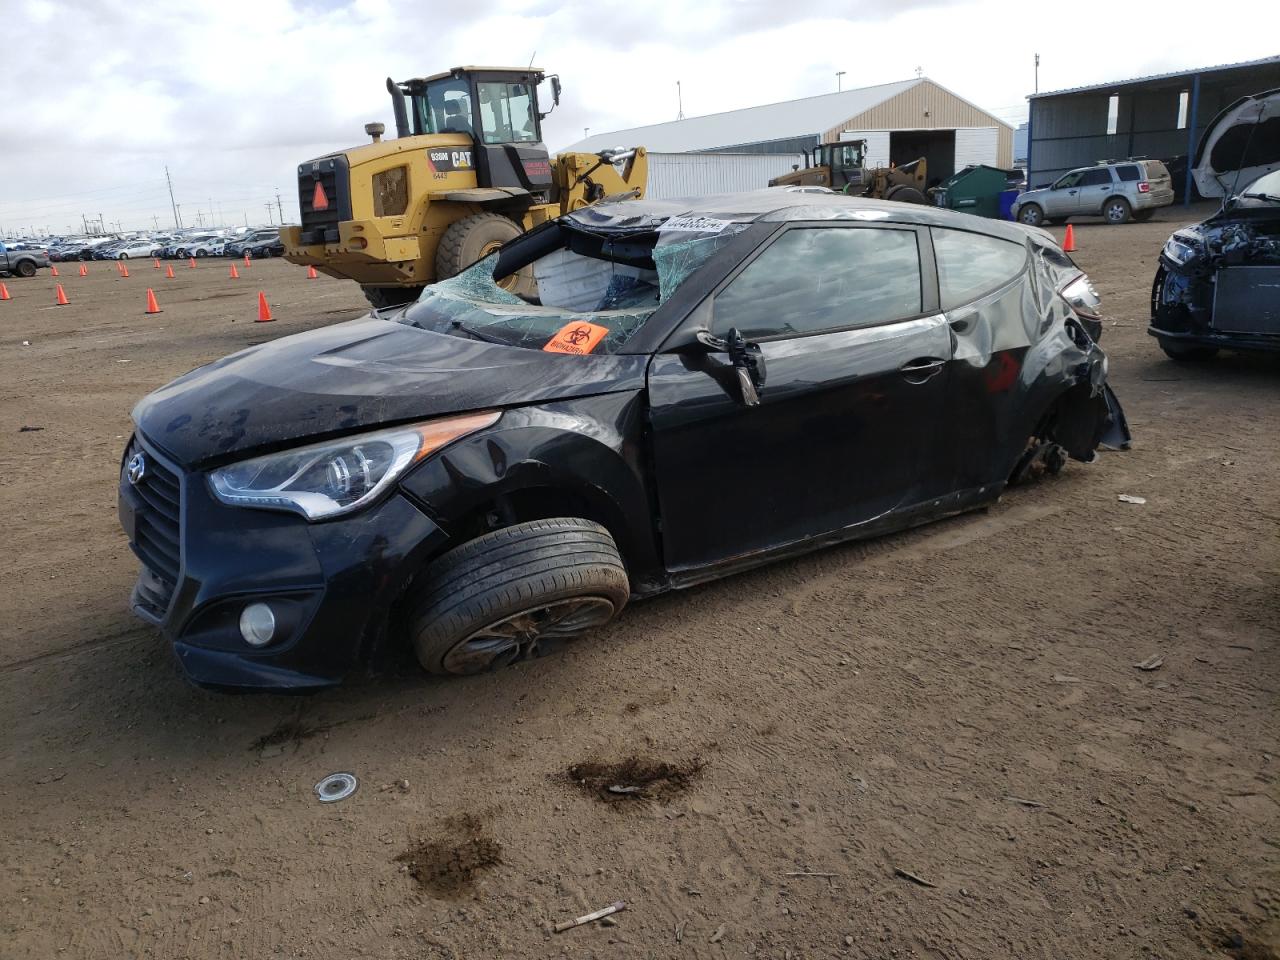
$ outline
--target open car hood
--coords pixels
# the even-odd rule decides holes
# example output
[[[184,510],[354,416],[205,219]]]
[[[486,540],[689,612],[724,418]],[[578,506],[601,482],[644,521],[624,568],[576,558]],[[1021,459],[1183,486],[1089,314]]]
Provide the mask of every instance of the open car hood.
[[[1280,89],[1274,89],[1240,99],[1219,113],[1206,128],[1195,154],[1193,173],[1199,192],[1206,197],[1227,197],[1241,190],[1260,177],[1280,167]]]

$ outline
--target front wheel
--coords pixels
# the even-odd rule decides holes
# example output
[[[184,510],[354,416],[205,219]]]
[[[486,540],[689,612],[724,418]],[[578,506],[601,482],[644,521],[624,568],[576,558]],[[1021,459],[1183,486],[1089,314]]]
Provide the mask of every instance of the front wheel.
[[[631,591],[627,574],[612,535],[601,525],[580,518],[554,518],[517,524],[488,533],[449,551],[427,567],[422,580],[422,594],[410,616],[410,636],[418,659],[424,669],[433,674],[468,675],[489,671],[543,653],[550,647],[608,623],[625,605]]]
[[[1184,344],[1165,338],[1158,338],[1159,345],[1165,354],[1171,359],[1178,362],[1203,362],[1214,358],[1219,351],[1217,347],[1201,345]]]
[[[117,259],[124,260],[128,260],[130,256],[126,253],[120,253]]]
[[[1104,204],[1103,214],[1108,224],[1119,225],[1128,222],[1131,218],[1131,207],[1127,200],[1119,197],[1112,197]]]
[[[1028,203],[1021,207],[1018,214],[1017,220],[1026,225],[1039,227],[1044,221],[1044,213],[1042,208],[1038,205],[1034,203]]]
[[[17,265],[16,270],[19,276],[26,278],[30,278],[36,275],[37,269],[34,262],[29,260],[23,260]]]

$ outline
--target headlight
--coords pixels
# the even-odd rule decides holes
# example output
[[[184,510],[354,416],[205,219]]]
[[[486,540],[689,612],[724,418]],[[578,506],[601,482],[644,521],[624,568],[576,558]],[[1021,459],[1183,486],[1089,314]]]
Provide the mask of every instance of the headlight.
[[[1170,260],[1180,265],[1185,263],[1197,255],[1197,248],[1174,237],[1170,237],[1163,249],[1164,255]]]
[[[1077,314],[1100,319],[1100,298],[1087,275],[1081,274],[1061,289],[1061,295]]]
[[[211,472],[209,480],[214,495],[224,504],[301,513],[309,520],[326,519],[360,510],[396,481],[410,466],[455,440],[493,424],[501,416],[497,410],[454,417],[348,437],[339,440],[292,449],[240,462]]]

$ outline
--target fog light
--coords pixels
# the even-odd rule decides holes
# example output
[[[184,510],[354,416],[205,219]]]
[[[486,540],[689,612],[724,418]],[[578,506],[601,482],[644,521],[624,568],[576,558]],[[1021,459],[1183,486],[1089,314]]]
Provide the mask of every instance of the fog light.
[[[252,646],[259,647],[267,644],[272,640],[276,626],[276,618],[269,605],[262,603],[252,603],[243,610],[239,620],[239,626],[243,639]]]

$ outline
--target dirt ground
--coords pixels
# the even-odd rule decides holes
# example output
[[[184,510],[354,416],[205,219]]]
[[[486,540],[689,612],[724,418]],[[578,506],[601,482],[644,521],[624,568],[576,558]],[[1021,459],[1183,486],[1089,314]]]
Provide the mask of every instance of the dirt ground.
[[[126,610],[136,565],[115,519],[117,469],[135,399],[191,367],[247,345],[362,313],[359,290],[275,260],[228,279],[225,260],[177,266],[174,280],[136,261],[127,280],[103,262],[61,271],[70,306],[54,307],[54,279],[7,280],[13,300],[0,303],[0,494],[6,557],[0,568],[0,956],[18,958],[648,957],[921,958],[1276,957],[1280,908],[1280,361],[1232,354],[1200,367],[1170,363],[1144,331],[1155,256],[1174,224],[1200,218],[1175,208],[1147,225],[1077,224],[1078,259],[1101,291],[1110,318],[1103,342],[1135,436],[1134,448],[1008,495],[993,509],[876,541],[834,549],[629,608],[617,624],[563,654],[472,680],[435,681],[409,673],[308,698],[232,697],[196,691],[180,680],[159,637]],[[319,804],[312,787],[335,770],[356,773],[361,789],[341,803]],[[553,933],[552,925],[621,900],[617,921]],[[266,291],[278,321],[253,324],[257,291]],[[143,315],[148,284],[165,312]]]

